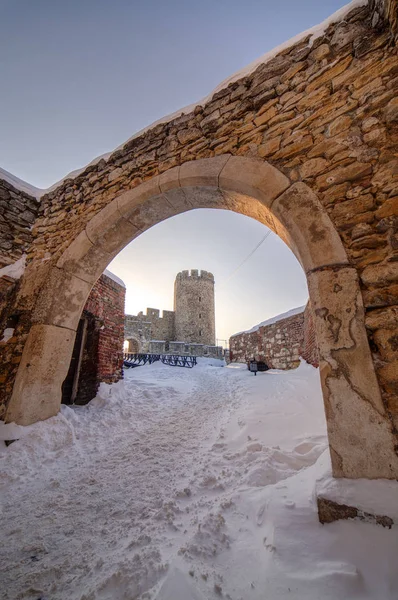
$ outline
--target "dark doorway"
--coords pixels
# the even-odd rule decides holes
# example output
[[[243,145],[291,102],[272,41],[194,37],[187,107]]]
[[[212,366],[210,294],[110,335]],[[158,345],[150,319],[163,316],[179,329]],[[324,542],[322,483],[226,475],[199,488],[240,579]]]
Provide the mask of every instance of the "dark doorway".
[[[82,405],[88,403],[96,394],[99,386],[98,375],[98,357],[99,335],[101,323],[91,313],[84,311],[78,327],[70,365],[67,376],[62,385],[62,403],[67,404],[75,404]]]

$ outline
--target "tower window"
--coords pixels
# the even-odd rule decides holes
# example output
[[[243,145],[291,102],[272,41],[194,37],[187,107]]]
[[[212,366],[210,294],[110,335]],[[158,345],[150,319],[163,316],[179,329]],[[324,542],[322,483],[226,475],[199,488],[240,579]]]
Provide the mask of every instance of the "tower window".
[[[200,338],[202,335],[202,331],[200,328],[199,333]]]
[[[199,314],[199,318],[200,320],[202,316],[200,312]]]
[[[200,303],[201,301],[201,297],[200,295],[198,299],[199,301]]]

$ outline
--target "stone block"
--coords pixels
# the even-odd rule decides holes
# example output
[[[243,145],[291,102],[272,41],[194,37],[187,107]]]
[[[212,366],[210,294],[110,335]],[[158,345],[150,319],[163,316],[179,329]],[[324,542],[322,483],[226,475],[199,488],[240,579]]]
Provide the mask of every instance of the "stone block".
[[[83,307],[92,288],[92,284],[77,277],[57,267],[53,267],[49,272],[40,292],[32,317],[32,322],[63,327],[76,331]]]
[[[378,287],[398,282],[398,262],[391,262],[384,264],[370,265],[365,268],[361,275],[361,279],[365,286],[374,286]]]
[[[278,234],[282,233],[290,242],[290,247],[295,248],[302,266],[306,272],[323,266],[341,264],[347,264],[348,260],[339,236],[328,215],[315,194],[304,183],[296,183],[275,200],[271,208],[273,213]]]
[[[285,190],[289,187],[289,181],[287,177],[268,163],[261,161],[256,161],[242,157],[231,157],[226,163],[220,175],[219,182],[220,188],[227,191],[235,191],[250,196],[259,200],[267,206],[270,206],[273,200]]]
[[[306,92],[309,93],[319,88],[323,85],[339,75],[347,69],[352,61],[352,57],[349,56],[342,60],[335,61],[329,65],[327,69],[320,75],[319,75],[312,81],[307,85]]]
[[[159,184],[160,192],[163,193],[176,188],[180,188],[180,182],[179,178],[180,170],[180,166],[169,169],[162,173],[159,177]]]
[[[261,158],[265,158],[273,154],[279,150],[282,136],[277,136],[270,139],[265,139],[263,144],[258,147],[258,153]]]
[[[392,123],[398,120],[398,98],[394,98],[389,101],[389,102],[387,106],[384,111],[384,117],[386,122],[388,123]]]
[[[398,196],[395,196],[384,201],[380,208],[376,212],[376,217],[380,219],[392,216],[398,215]]]
[[[219,181],[219,176],[223,168],[230,158],[230,155],[226,154],[211,158],[201,159],[184,163],[181,165],[179,175],[180,186],[185,187],[187,186],[192,187],[207,186],[218,187]]]
[[[254,122],[257,127],[259,127],[263,125],[269,121],[276,115],[278,114],[278,112],[275,106],[271,106],[269,109],[263,112],[258,117],[254,119]]]
[[[333,185],[337,185],[347,181],[354,181],[359,180],[372,174],[372,165],[370,164],[355,162],[350,165],[337,168],[317,178],[316,182],[317,186],[321,191],[327,189]]]
[[[20,425],[29,425],[37,421],[44,420],[56,415],[60,409],[61,399],[61,386],[67,374],[76,333],[66,328],[42,324],[32,326],[25,346],[15,382],[11,399],[6,414],[6,422],[14,422]],[[57,360],[53,360],[56,355]]]
[[[329,164],[327,160],[323,158],[314,158],[308,160],[302,164],[299,168],[300,174],[303,179],[307,179],[315,176],[324,171],[328,168]]]
[[[320,358],[320,373],[326,412],[333,471],[334,477],[365,478],[378,478],[395,479],[398,473],[398,458],[394,450],[395,440],[391,423],[385,411],[377,381],[364,325],[364,311],[356,271],[349,266],[338,269],[329,269],[311,273],[308,277],[309,292],[313,308]],[[356,424],[354,432],[352,422]]]
[[[161,193],[160,186],[160,176],[154,176],[130,190],[124,192],[117,197],[117,207],[121,215],[126,215],[127,217],[136,206],[142,203],[149,198],[159,195]]]
[[[95,282],[104,270],[111,260],[112,255],[107,252],[98,244],[94,245],[88,238],[84,229],[75,239],[72,243],[63,253],[55,266],[79,278],[91,283]]]
[[[139,234],[139,229],[127,220],[127,211],[123,216],[118,209],[118,199],[114,199],[111,203],[107,205],[89,221],[86,227],[86,233],[89,240],[94,246],[100,246],[111,258],[117,254],[122,248]]]
[[[152,197],[131,209],[128,215],[128,223],[132,224],[135,229],[142,232],[162,221],[179,213],[179,209],[175,208],[168,202],[167,197],[163,194]]]

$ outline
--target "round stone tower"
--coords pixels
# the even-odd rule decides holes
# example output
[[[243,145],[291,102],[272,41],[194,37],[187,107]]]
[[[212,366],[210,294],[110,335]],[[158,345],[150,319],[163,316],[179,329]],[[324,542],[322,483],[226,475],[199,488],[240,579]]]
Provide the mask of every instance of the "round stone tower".
[[[206,271],[191,270],[191,271],[183,271],[177,274],[175,282],[174,307],[175,315],[175,336],[176,341],[180,341],[198,343],[208,345],[215,345],[215,312],[214,289],[214,278],[213,274]]]

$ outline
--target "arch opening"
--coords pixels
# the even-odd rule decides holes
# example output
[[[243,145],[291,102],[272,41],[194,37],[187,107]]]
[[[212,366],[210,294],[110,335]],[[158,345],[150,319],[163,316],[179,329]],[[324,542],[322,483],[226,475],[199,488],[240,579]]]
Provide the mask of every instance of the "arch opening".
[[[65,378],[82,309],[92,286],[114,256],[133,239],[155,224],[177,214],[196,208],[222,208],[250,216],[269,227],[289,246],[301,264],[306,275],[310,299],[313,307],[320,358],[320,372],[334,476],[343,477],[398,478],[398,459],[394,451],[394,442],[390,423],[381,399],[364,325],[364,312],[356,270],[350,265],[338,234],[315,194],[303,183],[293,183],[282,173],[266,162],[228,155],[188,162],[173,168],[118,196],[93,217],[73,240],[52,268],[34,309],[34,322],[26,343],[7,414],[7,420],[28,423],[54,415],[59,410],[61,383]],[[57,355],[53,362],[54,347],[63,349]],[[50,371],[47,362],[51,355],[52,363]],[[25,278],[31,276],[28,268]]]
[[[129,337],[125,340],[125,352],[133,354],[137,354],[141,352],[141,347],[140,343],[137,338]]]

